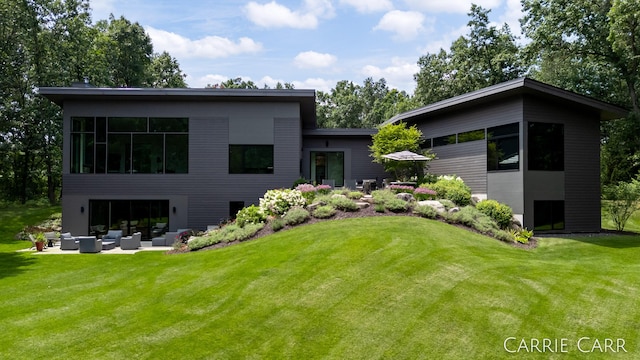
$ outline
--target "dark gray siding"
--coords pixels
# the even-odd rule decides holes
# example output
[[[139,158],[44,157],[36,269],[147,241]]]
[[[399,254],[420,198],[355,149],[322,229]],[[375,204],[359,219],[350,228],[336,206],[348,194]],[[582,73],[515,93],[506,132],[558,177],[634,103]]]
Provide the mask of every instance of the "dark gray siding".
[[[449,174],[455,174],[461,177],[467,185],[471,187],[473,193],[487,194],[487,167],[486,140],[481,140],[452,145],[443,146],[434,148],[433,151],[437,153],[438,159],[429,162],[429,172],[442,175]]]
[[[583,113],[567,122],[565,129],[565,192],[566,230],[571,231],[600,231],[601,227],[600,174],[599,138],[600,134],[599,123],[596,114],[587,114]]]
[[[422,132],[425,138],[432,138],[454,134],[522,121],[523,112],[522,99],[519,95],[511,98],[442,115],[432,115],[428,117],[419,119],[417,126]],[[455,174],[461,177],[471,188],[473,193],[484,194],[488,193],[487,174],[487,163],[486,140],[476,141],[459,144],[436,147],[432,149],[438,159],[430,162],[430,172],[438,175]],[[510,185],[522,188],[522,182]]]
[[[599,231],[601,227],[600,193],[599,116],[597,112],[590,112],[573,107],[529,96],[525,100],[526,112],[526,121],[563,123],[565,134],[564,142],[565,154],[564,169],[565,231],[569,232],[574,231]],[[527,213],[533,213],[533,200],[555,200],[558,196],[558,189],[549,189],[548,193],[528,194],[525,200]],[[526,171],[525,181],[542,183],[541,174],[529,175],[535,172]],[[549,181],[542,186],[553,186],[553,177],[549,177]],[[533,219],[532,214],[527,217]]]
[[[65,135],[63,163],[63,228],[76,234],[86,234],[88,227],[87,211],[81,216],[75,216],[81,206],[88,208],[88,202],[93,199],[161,199],[170,201],[170,208],[176,207],[176,213],[170,213],[170,228],[175,229],[185,227],[203,229],[229,216],[229,201],[243,201],[247,205],[257,202],[267,189],[289,187],[300,175],[301,123],[298,103],[201,103],[140,102],[117,102],[66,103],[64,122]],[[142,116],[189,117],[189,174],[70,174],[70,120],[71,116]],[[274,174],[229,174],[229,155],[230,122],[238,118],[257,122],[264,121],[273,125],[255,126],[263,131],[269,128],[273,130],[264,137],[274,144]],[[256,141],[256,133],[248,130],[249,143]]]

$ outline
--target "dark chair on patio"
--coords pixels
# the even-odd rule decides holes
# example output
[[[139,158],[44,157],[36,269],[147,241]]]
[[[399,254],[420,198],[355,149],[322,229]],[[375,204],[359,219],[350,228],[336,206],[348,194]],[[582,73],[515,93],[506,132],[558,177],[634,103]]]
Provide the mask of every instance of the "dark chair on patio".
[[[60,237],[60,249],[63,250],[77,250],[79,249],[79,245],[78,238],[74,237],[69,233],[62,233]]]
[[[104,242],[114,242],[116,246],[120,246],[120,242],[123,235],[123,234],[122,230],[109,230],[102,238],[103,243]]]
[[[141,238],[142,236],[141,232],[137,232],[127,237],[122,237],[120,241],[120,248],[123,250],[132,250],[137,249],[141,247]]]
[[[98,239],[94,236],[78,236],[79,248],[79,253],[97,253],[102,251],[102,241]]]

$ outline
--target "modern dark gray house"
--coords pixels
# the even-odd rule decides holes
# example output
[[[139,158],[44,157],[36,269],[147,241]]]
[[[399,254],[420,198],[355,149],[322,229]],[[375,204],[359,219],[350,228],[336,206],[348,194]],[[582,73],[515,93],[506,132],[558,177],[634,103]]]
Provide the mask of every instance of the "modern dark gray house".
[[[404,122],[418,127],[426,137],[424,147],[432,149],[438,158],[431,162],[429,172],[437,174],[455,174],[461,177],[477,197],[494,199],[509,205],[525,227],[541,231],[564,232],[598,232],[601,228],[600,201],[600,122],[626,116],[627,110],[526,78],[521,78],[452,98],[396,116],[385,123]]]
[[[242,207],[256,203],[267,189],[291,187],[294,181],[301,177],[320,183],[327,180],[337,186],[352,186],[356,180],[389,178],[380,164],[372,163],[368,152],[374,129],[317,129],[314,90],[178,89],[127,89],[71,87],[67,88],[41,88],[39,93],[64,108],[63,127],[62,200],[64,229],[75,234],[85,234],[118,227],[128,233],[140,230],[145,238],[151,237],[155,223],[167,223],[170,231],[182,228],[203,229],[233,215]],[[625,116],[624,109],[528,79],[517,79],[443,101],[396,116],[385,123],[404,122],[418,127],[425,136],[425,147],[433,149],[438,158],[430,163],[430,172],[438,174],[457,174],[471,187],[474,195],[507,203],[526,227],[540,231],[600,231],[599,122]]]
[[[316,130],[315,90],[177,89],[111,89],[84,87],[41,88],[39,93],[64,108],[62,190],[63,228],[75,234],[85,234],[104,229],[121,228],[125,234],[140,230],[145,238],[151,237],[153,225],[166,222],[170,231],[182,228],[203,229],[233,215],[242,207],[257,203],[267,189],[289,188],[301,176],[321,183],[326,178],[339,187],[355,179],[386,177],[381,165],[372,163],[367,151],[374,130]]]

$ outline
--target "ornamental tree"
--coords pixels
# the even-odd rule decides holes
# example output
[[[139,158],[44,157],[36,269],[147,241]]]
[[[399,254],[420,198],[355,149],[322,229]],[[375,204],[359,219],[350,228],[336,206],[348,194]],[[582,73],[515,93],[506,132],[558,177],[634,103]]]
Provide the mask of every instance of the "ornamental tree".
[[[378,132],[372,136],[372,144],[369,148],[371,152],[370,156],[373,157],[373,162],[379,163],[383,165],[386,172],[393,173],[397,179],[407,179],[409,176],[414,175],[418,172],[417,176],[422,176],[422,171],[416,171],[419,165],[423,165],[424,161],[417,162],[409,161],[400,161],[390,160],[383,157],[384,155],[405,150],[417,153],[421,153],[428,157],[432,158],[434,154],[430,154],[428,150],[423,153],[420,148],[422,140],[422,132],[414,125],[409,127],[404,123],[392,124],[381,126]]]

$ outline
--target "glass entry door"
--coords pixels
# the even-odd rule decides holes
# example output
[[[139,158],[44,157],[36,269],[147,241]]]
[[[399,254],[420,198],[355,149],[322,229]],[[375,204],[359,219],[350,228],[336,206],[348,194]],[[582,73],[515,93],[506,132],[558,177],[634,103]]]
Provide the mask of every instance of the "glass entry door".
[[[344,186],[344,152],[311,152],[311,177],[317,184],[321,184],[324,179],[333,180],[336,187],[340,187]]]
[[[164,228],[168,230],[169,214],[169,200],[91,200],[89,203],[89,214],[90,220],[89,229],[89,233],[97,236],[105,234],[109,230],[122,230],[123,236],[127,236],[140,231],[143,239],[151,239],[153,231],[157,224],[164,224]]]

